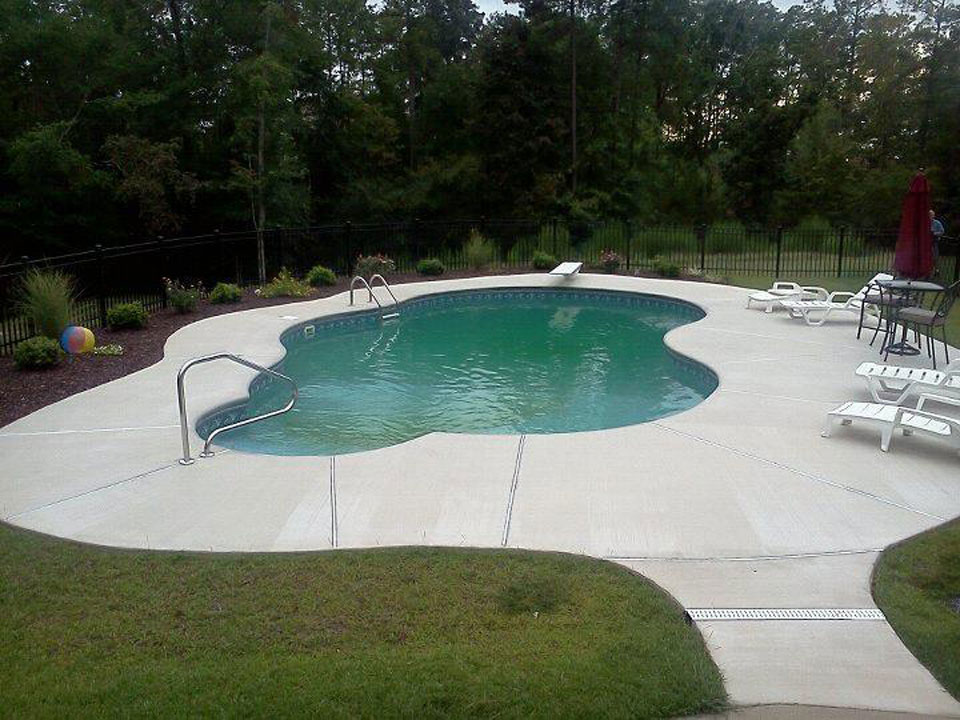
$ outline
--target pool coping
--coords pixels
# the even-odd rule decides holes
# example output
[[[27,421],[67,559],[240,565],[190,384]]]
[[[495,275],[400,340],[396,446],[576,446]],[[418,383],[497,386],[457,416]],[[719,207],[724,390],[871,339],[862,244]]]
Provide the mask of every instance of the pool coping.
[[[641,292],[677,298],[701,306],[707,317],[671,330],[663,339],[669,349],[708,365],[718,377],[718,389],[696,407],[661,420],[608,430],[556,435],[482,436],[435,433],[395,446],[341,457],[280,457],[223,451],[190,467],[181,467],[174,380],[182,361],[211,352],[231,351],[267,367],[283,359],[282,332],[300,319],[346,310],[346,295],[242,311],[198,321],[171,334],[159,364],[48,406],[0,430],[5,462],[0,474],[0,518],[9,523],[79,541],[124,547],[227,551],[279,551],[396,545],[459,545],[557,550],[606,558],[646,574],[689,608],[873,608],[868,576],[879,549],[960,514],[956,455],[922,438],[896,439],[889,454],[879,452],[879,434],[867,428],[844,429],[825,441],[818,434],[827,409],[841,401],[865,397],[865,388],[851,370],[877,352],[853,337],[856,323],[844,318],[815,329],[780,314],[743,309],[749,290],[715,284],[586,274],[563,282],[542,273],[395,285],[400,300],[459,287],[465,289],[556,285]],[[912,657],[885,622],[697,622],[737,704],[798,703],[960,716],[960,707]],[[240,369],[203,366],[187,381],[191,419],[244,392],[251,378]]]

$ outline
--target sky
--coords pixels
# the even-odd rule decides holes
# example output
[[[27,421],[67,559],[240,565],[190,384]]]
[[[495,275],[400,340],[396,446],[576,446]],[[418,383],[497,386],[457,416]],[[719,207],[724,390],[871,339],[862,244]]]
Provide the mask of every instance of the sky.
[[[506,10],[515,14],[519,11],[516,4],[509,6],[505,5],[502,0],[474,0],[482,13],[489,14]],[[782,9],[786,9],[795,4],[801,4],[792,0],[772,0],[773,4]]]

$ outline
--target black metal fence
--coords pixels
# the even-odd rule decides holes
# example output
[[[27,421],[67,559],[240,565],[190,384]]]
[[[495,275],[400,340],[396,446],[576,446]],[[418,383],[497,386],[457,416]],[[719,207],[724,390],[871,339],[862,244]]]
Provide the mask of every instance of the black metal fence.
[[[467,269],[481,263],[492,270],[529,266],[535,252],[545,252],[560,260],[580,260],[588,266],[598,265],[604,252],[616,252],[622,260],[621,271],[678,272],[723,278],[752,275],[762,279],[869,275],[892,266],[897,230],[830,228],[746,228],[738,223],[720,223],[710,226],[646,226],[624,221],[577,223],[554,221],[481,219],[458,221],[413,221],[371,224],[347,223],[317,227],[267,230],[263,233],[268,277],[284,267],[299,275],[318,263],[349,276],[359,255],[382,253],[394,259],[399,272],[412,272],[421,258],[436,257],[450,270]],[[219,233],[107,247],[40,259],[26,257],[0,267],[0,354],[9,354],[17,343],[33,335],[32,324],[17,311],[19,277],[32,268],[60,270],[74,277],[79,295],[73,322],[92,327],[104,327],[108,308],[119,302],[139,301],[150,311],[166,306],[162,277],[188,282],[201,281],[207,288],[222,280],[250,287],[258,281],[256,232]],[[938,270],[941,279],[956,279],[960,273],[957,241],[943,237]],[[469,240],[475,233],[486,240],[479,248]]]

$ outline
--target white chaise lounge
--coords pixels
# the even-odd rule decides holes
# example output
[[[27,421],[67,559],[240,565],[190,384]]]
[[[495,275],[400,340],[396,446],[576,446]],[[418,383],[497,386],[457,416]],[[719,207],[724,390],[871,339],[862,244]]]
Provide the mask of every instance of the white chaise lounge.
[[[879,273],[856,293],[837,291],[830,293],[826,299],[808,300],[784,300],[780,303],[788,309],[793,317],[802,317],[809,326],[820,326],[835,312],[848,312],[859,316],[864,312],[877,318],[879,323],[879,309],[866,299],[872,285],[877,281],[894,279],[891,275],[884,273]]]
[[[575,275],[582,269],[582,262],[564,262],[559,265],[549,272],[550,275],[554,275],[568,277]]]
[[[951,443],[960,453],[960,417],[940,414],[924,409],[924,403],[935,402],[960,408],[960,399],[922,393],[916,409],[878,403],[848,402],[829,412],[821,436],[829,438],[836,424],[849,425],[855,421],[872,424],[881,427],[881,450],[887,452],[894,432],[899,427],[905,437],[917,432]]]
[[[748,309],[755,303],[763,306],[766,313],[770,313],[784,300],[792,299],[801,300],[813,300],[820,299],[825,300],[829,294],[826,289],[814,286],[801,286],[794,282],[784,281],[776,281],[768,290],[751,292],[748,296],[746,305]]]
[[[960,396],[960,360],[955,360],[942,370],[935,370],[865,362],[860,364],[855,371],[856,376],[863,377],[875,402],[885,404],[902,405],[909,397],[929,393],[954,396]]]

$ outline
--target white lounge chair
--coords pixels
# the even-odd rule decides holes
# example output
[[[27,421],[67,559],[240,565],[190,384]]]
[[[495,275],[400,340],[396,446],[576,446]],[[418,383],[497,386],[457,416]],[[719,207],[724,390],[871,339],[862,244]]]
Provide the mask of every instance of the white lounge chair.
[[[766,291],[756,291],[748,295],[746,306],[749,309],[753,303],[761,304],[767,313],[772,312],[774,308],[778,306],[782,300],[790,299],[803,300],[826,299],[829,294],[826,289],[814,286],[801,286],[794,282],[782,281],[777,281]]]
[[[555,275],[559,276],[570,277],[578,273],[582,267],[582,262],[563,262],[548,273],[551,275]]]
[[[930,394],[922,394],[916,409],[878,403],[848,402],[829,412],[821,436],[829,438],[836,424],[849,425],[855,421],[878,425],[881,429],[881,450],[887,452],[894,432],[899,427],[905,437],[918,432],[949,442],[960,452],[960,417],[953,417],[924,410],[924,402],[938,402],[960,408],[960,399]]]
[[[856,293],[837,291],[830,293],[826,299],[808,300],[784,300],[780,303],[788,309],[793,317],[802,317],[809,326],[821,326],[834,312],[848,312],[862,317],[865,314],[873,315],[879,323],[879,309],[867,300],[867,296],[876,281],[892,279],[891,275],[884,273],[879,273]]]
[[[955,360],[942,371],[936,370],[863,362],[855,369],[855,374],[865,379],[869,391],[876,403],[902,405],[908,398],[925,393],[930,393],[960,396],[960,360]]]

